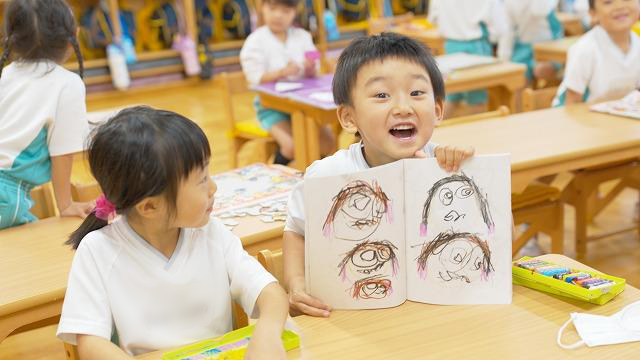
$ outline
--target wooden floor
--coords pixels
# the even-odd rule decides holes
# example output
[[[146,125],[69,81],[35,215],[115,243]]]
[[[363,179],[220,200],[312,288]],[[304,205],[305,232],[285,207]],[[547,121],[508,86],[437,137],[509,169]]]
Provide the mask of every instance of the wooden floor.
[[[231,142],[226,136],[227,130],[224,119],[226,115],[222,106],[220,89],[212,82],[176,88],[162,89],[127,95],[126,100],[121,96],[107,97],[89,100],[88,105],[89,111],[122,106],[129,104],[143,104],[178,112],[197,122],[204,130],[208,137],[212,147],[211,171],[215,173],[228,170],[230,155],[229,151]],[[629,232],[588,244],[587,258],[578,260],[605,273],[625,278],[633,286],[640,287],[640,241],[637,232]],[[29,359],[58,360],[65,359],[64,349],[61,342],[55,338],[55,325],[8,337],[0,346],[0,359]],[[635,209],[638,198],[637,191],[627,190],[620,195],[595,221],[590,230],[592,232],[611,230],[630,223],[638,216]],[[574,210],[567,205],[565,212],[565,254],[575,258],[573,222]],[[251,104],[253,96],[248,94],[239,96],[233,99],[238,116],[247,117],[255,116]],[[91,178],[86,169],[74,168],[74,181],[87,181]],[[539,241],[542,248],[548,250],[550,246],[548,239],[542,236]]]

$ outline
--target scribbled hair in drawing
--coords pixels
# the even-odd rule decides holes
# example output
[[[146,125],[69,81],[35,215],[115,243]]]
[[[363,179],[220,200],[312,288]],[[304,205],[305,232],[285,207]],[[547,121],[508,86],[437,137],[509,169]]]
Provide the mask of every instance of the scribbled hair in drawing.
[[[323,226],[323,234],[328,237],[331,233],[335,218],[340,212],[344,214],[348,220],[345,225],[349,228],[356,230],[361,230],[366,227],[378,226],[384,214],[387,214],[388,220],[392,221],[391,201],[383,191],[376,181],[373,181],[371,185],[365,181],[357,180],[349,183],[344,187],[340,191],[333,199],[332,207],[328,213]],[[349,203],[349,200],[357,195],[366,201],[365,206],[369,206],[372,201],[381,205],[381,210],[371,204],[371,211],[364,215],[351,213],[347,211],[349,207],[354,207],[358,211],[364,210],[356,208],[359,205]],[[350,240],[362,240],[363,238]]]
[[[395,252],[398,248],[393,244],[387,240],[379,241],[373,241],[365,240],[346,253],[345,256],[338,266],[340,270],[339,274],[342,280],[346,280],[346,272],[348,264],[352,264],[356,268],[356,272],[367,275],[379,270],[387,263],[391,262],[392,271],[392,275],[395,276],[398,269],[398,260]]]
[[[482,215],[484,221],[491,234],[494,230],[494,223],[491,216],[487,200],[473,180],[463,173],[461,175],[455,174],[437,181],[431,188],[428,193],[427,199],[423,208],[422,221],[420,225],[420,233],[422,236],[426,235],[428,222],[428,218],[432,202],[433,202],[440,189],[445,185],[452,182],[460,182],[464,183],[472,189],[473,193],[468,194],[467,196],[475,195],[479,209]],[[449,204],[443,203],[445,205]]]
[[[417,269],[422,279],[426,278],[429,262],[433,256],[437,256],[445,268],[444,272],[440,272],[438,275],[443,281],[460,280],[470,283],[471,281],[466,271],[471,264],[471,271],[480,271],[481,279],[486,280],[489,274],[494,270],[491,260],[491,252],[486,241],[480,239],[477,235],[466,232],[462,233],[447,231],[438,235],[435,239],[424,244],[417,259]],[[464,241],[470,245],[466,250],[459,246],[449,252],[445,252],[450,244],[457,241]],[[481,257],[474,258],[474,250],[478,248],[481,250]],[[448,264],[452,264],[454,268],[447,268]]]
[[[352,288],[352,297],[355,299],[381,299],[389,296],[392,292],[392,282],[383,275],[374,275],[376,276],[366,277],[355,282]]]

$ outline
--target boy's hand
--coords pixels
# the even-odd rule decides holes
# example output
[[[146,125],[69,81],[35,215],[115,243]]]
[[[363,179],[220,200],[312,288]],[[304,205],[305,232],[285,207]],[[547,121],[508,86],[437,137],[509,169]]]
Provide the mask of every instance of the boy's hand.
[[[289,303],[292,310],[309,315],[319,317],[329,317],[331,309],[328,305],[306,293],[304,283],[304,277],[297,277],[291,281],[289,288]]]
[[[245,359],[255,360],[256,359],[275,359],[277,360],[286,358],[286,353],[281,339],[281,335],[266,328],[263,328],[256,326],[245,355]]]
[[[435,156],[441,168],[448,172],[455,172],[459,170],[459,168],[463,161],[473,156],[476,151],[472,148],[463,149],[451,146],[437,146],[435,150]],[[417,158],[426,158],[427,156],[421,148],[413,155]]]
[[[60,216],[65,217],[71,217],[75,216],[83,219],[90,214],[93,210],[95,206],[95,202],[71,202],[71,204],[64,209],[60,209]]]
[[[280,69],[281,75],[281,77],[286,77],[300,74],[301,70],[299,66],[295,63],[293,61],[289,61],[289,62],[286,67],[281,70]]]

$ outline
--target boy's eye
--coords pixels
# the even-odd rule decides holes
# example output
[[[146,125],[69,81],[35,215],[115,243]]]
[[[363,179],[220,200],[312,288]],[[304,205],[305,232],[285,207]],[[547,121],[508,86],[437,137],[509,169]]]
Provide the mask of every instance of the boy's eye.
[[[386,93],[378,93],[373,96],[376,98],[381,98],[379,99],[387,98],[390,96]]]
[[[415,90],[411,92],[411,96],[420,96],[425,94],[425,91],[419,90]]]

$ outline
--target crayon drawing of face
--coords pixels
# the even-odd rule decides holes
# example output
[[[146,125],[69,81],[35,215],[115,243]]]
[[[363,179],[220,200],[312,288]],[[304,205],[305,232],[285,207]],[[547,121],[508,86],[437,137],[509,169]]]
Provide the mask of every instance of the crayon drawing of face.
[[[382,299],[388,296],[392,293],[392,284],[390,280],[383,277],[383,275],[374,275],[376,276],[366,277],[355,282],[352,288],[352,297],[355,299]]]
[[[421,278],[439,279],[446,282],[455,281],[470,283],[478,280],[487,280],[489,274],[494,271],[491,261],[491,252],[486,241],[480,239],[475,234],[467,233],[459,233],[448,231],[438,235],[435,239],[423,244],[417,260],[417,269]]]
[[[429,191],[428,196],[423,208],[423,213],[420,231],[420,236],[426,236],[429,225],[436,223],[443,224],[445,228],[461,231],[470,231],[489,234],[493,233],[494,225],[486,198],[472,179],[463,174],[461,175],[453,175],[442,179],[435,183]],[[485,224],[478,226],[478,218]]]
[[[376,231],[384,215],[387,214],[387,220],[391,221],[391,202],[387,196],[375,181],[371,185],[364,181],[357,180],[346,185],[333,199],[333,203],[323,226],[323,233],[327,238],[332,234],[337,238],[345,240],[358,241],[367,238]]]
[[[338,265],[340,278],[344,281],[348,279],[365,275],[369,275],[375,272],[381,272],[395,276],[398,269],[398,260],[396,255],[397,247],[389,241],[372,241],[367,240],[355,246],[351,251],[347,252],[342,260]]]

